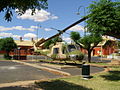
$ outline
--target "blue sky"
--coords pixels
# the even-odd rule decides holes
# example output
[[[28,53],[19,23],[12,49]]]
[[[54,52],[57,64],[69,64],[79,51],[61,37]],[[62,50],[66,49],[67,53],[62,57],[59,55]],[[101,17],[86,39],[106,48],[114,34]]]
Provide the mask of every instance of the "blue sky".
[[[55,28],[61,30],[65,28],[76,21],[80,19],[84,14],[84,9],[83,7],[88,7],[90,3],[92,3],[93,0],[48,0],[48,9],[46,10],[42,10],[40,11],[36,10],[37,13],[35,15],[31,16],[30,13],[32,11],[28,10],[24,15],[20,16],[16,15],[15,12],[13,18],[11,22],[6,22],[3,17],[4,17],[4,13],[0,13],[0,38],[7,37],[11,36],[12,37],[15,39],[19,39],[19,37],[23,37],[23,39],[28,40],[32,37],[36,38],[37,31],[38,29],[38,36],[39,38],[44,37],[42,38],[47,38],[51,36],[56,34],[58,32],[50,28]],[[77,25],[73,28],[67,31],[69,34],[72,31],[76,31],[80,32],[81,36],[83,35],[84,25],[84,23],[83,22],[78,25]],[[64,40],[69,41],[70,41],[69,36],[70,35],[64,34],[62,36]],[[77,15],[78,9],[81,6],[83,6],[79,9],[80,15]],[[85,11],[87,14],[87,9]]]

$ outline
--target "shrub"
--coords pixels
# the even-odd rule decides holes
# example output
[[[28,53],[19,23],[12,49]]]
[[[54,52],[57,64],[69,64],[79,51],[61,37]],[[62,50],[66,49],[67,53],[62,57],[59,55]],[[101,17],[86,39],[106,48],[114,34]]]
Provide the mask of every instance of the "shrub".
[[[71,52],[69,52],[69,55],[74,55],[72,54],[77,55],[82,52],[79,50],[75,50]]]
[[[57,54],[52,54],[51,57],[53,59],[57,59],[58,54],[57,56]]]
[[[8,60],[11,60],[12,57],[7,54],[4,54],[4,58]]]
[[[80,52],[77,56],[76,59],[80,61],[83,60],[85,55],[84,54]]]

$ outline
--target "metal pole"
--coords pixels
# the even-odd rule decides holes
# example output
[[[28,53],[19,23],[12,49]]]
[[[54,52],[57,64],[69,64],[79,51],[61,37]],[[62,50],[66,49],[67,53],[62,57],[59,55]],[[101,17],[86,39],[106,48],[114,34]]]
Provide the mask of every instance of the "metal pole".
[[[38,31],[40,27],[41,29],[41,26],[39,22],[37,25],[37,43],[38,41]],[[38,54],[37,52],[36,55],[36,59],[37,61]]]
[[[80,15],[80,11],[79,11],[81,7],[83,7],[84,11],[84,17],[86,15],[86,11],[84,6],[80,6],[79,6],[78,10],[77,15]],[[84,36],[86,36],[86,30],[85,25],[86,25],[84,20]]]
[[[39,35],[38,31],[40,27],[41,29],[41,24],[39,22],[37,25],[37,42],[38,40],[38,33]]]
[[[102,61],[102,44],[101,46],[101,63]]]

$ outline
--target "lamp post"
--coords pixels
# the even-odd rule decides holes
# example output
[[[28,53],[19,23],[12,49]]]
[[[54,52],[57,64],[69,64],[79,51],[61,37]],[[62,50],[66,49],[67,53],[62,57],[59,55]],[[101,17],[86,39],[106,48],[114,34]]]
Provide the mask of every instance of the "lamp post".
[[[20,49],[22,48],[18,47],[18,59],[19,61],[21,56],[20,53]]]
[[[38,33],[39,35],[38,31],[40,27],[41,29],[41,24],[39,22],[37,25],[37,34],[36,32],[37,36],[37,43],[38,41]],[[37,54],[39,53],[36,53],[36,61],[37,59]]]
[[[84,6],[79,6],[78,8],[77,15],[80,15],[80,9],[83,8],[84,12],[84,17],[86,15],[86,11]],[[86,31],[85,24],[85,20],[84,22],[84,36],[86,36]]]
[[[39,22],[37,25],[37,42],[38,40],[38,33],[39,35],[38,31],[40,27],[41,29],[41,24]]]

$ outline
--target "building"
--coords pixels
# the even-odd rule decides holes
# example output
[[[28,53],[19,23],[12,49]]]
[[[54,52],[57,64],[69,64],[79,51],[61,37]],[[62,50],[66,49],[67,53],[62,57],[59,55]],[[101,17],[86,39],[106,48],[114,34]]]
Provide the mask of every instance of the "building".
[[[114,38],[112,38],[108,36],[103,36],[103,41],[101,42],[95,47],[94,48],[91,54],[93,56],[106,56],[111,54],[115,52],[116,52],[117,48],[116,43],[116,39]],[[85,54],[87,54],[87,50],[86,50],[82,48],[81,47],[80,51]],[[109,45],[108,43],[109,40]]]
[[[10,55],[14,57],[14,59],[27,59],[26,56],[29,55],[33,55],[37,54],[35,52],[40,49],[41,49],[45,48],[43,46],[43,44],[39,45],[40,42],[41,44],[41,40],[42,41],[46,40],[42,38],[43,39],[34,40],[32,37],[31,40],[23,40],[21,36],[20,39],[21,40],[15,40],[16,45],[17,43],[18,48],[11,51],[10,54]],[[114,39],[109,38],[108,36],[104,36],[103,38],[104,40],[97,45],[93,50],[92,53],[93,56],[102,56],[100,55],[104,56],[109,55],[115,52],[116,50],[115,44],[116,40]],[[106,45],[106,47],[104,47],[106,43],[109,39],[112,43],[112,46]],[[85,53],[86,54],[87,54],[87,50],[81,48],[81,50],[80,48],[81,52]],[[7,53],[4,51],[0,51],[0,55],[1,54]],[[58,47],[60,46],[55,46]]]
[[[94,56],[106,56],[111,54],[115,52],[116,52],[116,46],[117,48],[116,43],[116,39],[108,36],[103,36],[103,41],[101,42],[93,49],[92,54]]]
[[[94,55],[92,56],[106,56],[111,54],[115,52],[116,51],[115,46],[108,46],[110,45],[105,46],[105,42],[107,42],[105,41],[103,42],[102,42],[96,46],[93,50],[92,54]],[[110,41],[113,43],[115,43],[115,41]]]
[[[13,56],[14,59],[21,59],[19,60],[25,59],[23,60],[27,59],[27,55],[32,55],[37,54],[35,52],[35,48],[43,48],[43,45],[38,45],[38,47],[35,47],[36,42],[40,42],[41,40],[45,40],[43,38],[38,40],[38,41],[33,39],[32,37],[31,40],[23,40],[21,36],[20,39],[21,40],[15,40],[16,45],[17,43],[18,48],[15,49],[10,52],[10,55]]]

